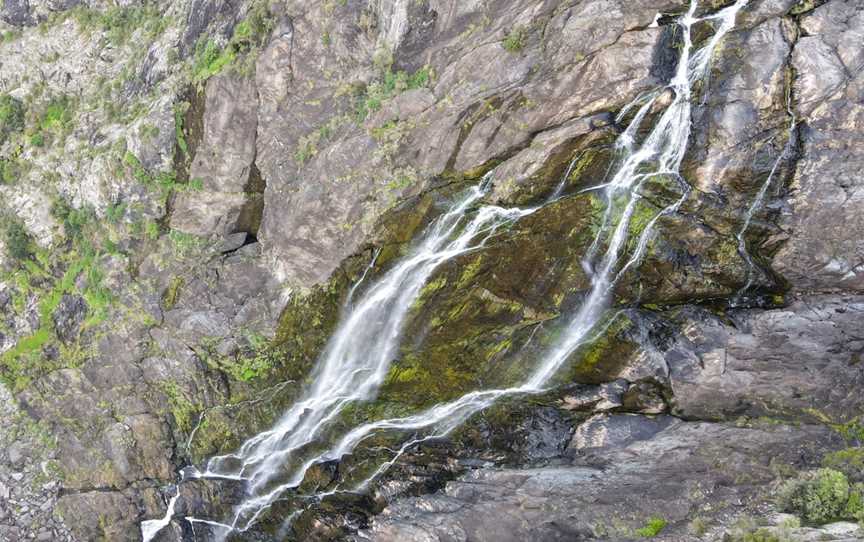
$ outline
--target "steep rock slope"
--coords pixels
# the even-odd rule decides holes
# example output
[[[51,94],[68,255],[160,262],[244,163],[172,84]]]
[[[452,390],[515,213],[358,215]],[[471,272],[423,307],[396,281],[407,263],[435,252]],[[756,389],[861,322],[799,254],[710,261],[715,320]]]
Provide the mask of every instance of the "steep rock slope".
[[[3,358],[4,416],[0,426],[0,538],[140,540],[140,520],[163,517],[181,467],[233,449],[269,425],[294,401],[336,321],[348,290],[366,271],[374,278],[388,269],[456,195],[494,169],[490,200],[503,205],[536,205],[558,190],[563,197],[503,231],[486,249],[461,256],[435,273],[412,311],[401,350],[377,400],[339,423],[414,410],[480,388],[512,384],[554,339],[556,322],[578,305],[590,281],[580,264],[602,214],[602,201],[585,189],[601,181],[614,157],[613,141],[627,125],[621,108],[671,78],[682,40],[674,17],[686,10],[686,1],[338,1],[229,4],[204,0],[109,5],[6,0],[2,6],[0,154],[4,184]],[[291,508],[278,509],[242,539],[371,537],[386,540],[624,539],[655,517],[663,517],[662,539],[720,539],[743,515],[766,517],[774,482],[819,465],[826,453],[861,445],[861,235],[862,87],[864,9],[858,1],[752,0],[717,51],[709,77],[700,82],[683,176],[693,189],[678,212],[661,218],[643,263],[615,289],[626,318],[577,354],[548,397],[496,406],[444,441],[422,445],[402,458],[366,498],[325,498],[284,529]],[[183,516],[225,518],[239,497],[235,484],[182,483],[173,521],[156,539],[193,540],[209,531]],[[647,189],[638,208],[636,230],[678,195],[672,182]],[[326,490],[345,474],[326,465],[304,482]],[[794,536],[855,537],[854,531],[812,533],[802,528]],[[702,2],[700,15],[729,2]],[[763,203],[746,216],[764,186]]]

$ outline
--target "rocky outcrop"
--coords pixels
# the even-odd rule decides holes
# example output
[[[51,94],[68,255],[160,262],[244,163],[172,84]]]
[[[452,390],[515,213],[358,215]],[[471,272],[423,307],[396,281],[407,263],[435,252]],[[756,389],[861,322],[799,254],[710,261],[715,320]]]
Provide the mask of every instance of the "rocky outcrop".
[[[254,164],[255,156],[257,97],[255,88],[251,81],[223,75],[209,79],[205,95],[203,133],[189,172],[189,184],[197,186],[194,190],[183,192],[174,200],[171,218],[171,228],[196,235],[227,234],[242,232],[256,234],[260,223],[263,203],[260,177]]]

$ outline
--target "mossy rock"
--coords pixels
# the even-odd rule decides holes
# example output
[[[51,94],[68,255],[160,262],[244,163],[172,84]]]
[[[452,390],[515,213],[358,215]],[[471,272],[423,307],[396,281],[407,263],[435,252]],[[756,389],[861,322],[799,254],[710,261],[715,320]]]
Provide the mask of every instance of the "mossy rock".
[[[591,224],[595,217],[591,197],[583,195],[563,199],[517,222],[491,239],[484,250],[466,254],[447,263],[432,277],[412,310],[410,321],[404,333],[407,338],[382,389],[381,398],[418,406],[434,404],[479,388],[511,385],[526,375],[530,367],[513,356],[527,339],[536,324],[555,317],[565,299],[587,288],[588,282],[578,261],[591,239]]]
[[[739,253],[737,239],[723,236],[690,216],[663,216],[656,223],[654,236],[640,265],[630,270],[616,288],[616,294],[620,300],[635,301],[645,304],[669,304],[727,297],[735,294],[747,281],[747,265]]]

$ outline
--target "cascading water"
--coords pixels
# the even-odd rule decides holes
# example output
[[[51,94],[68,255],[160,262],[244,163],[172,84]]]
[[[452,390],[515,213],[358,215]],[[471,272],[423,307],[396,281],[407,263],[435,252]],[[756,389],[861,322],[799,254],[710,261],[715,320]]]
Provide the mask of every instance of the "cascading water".
[[[269,482],[296,458],[296,452],[315,442],[322,432],[348,405],[373,398],[383,382],[398,347],[405,318],[431,274],[443,263],[468,252],[481,248],[497,229],[535,211],[535,209],[509,209],[488,205],[472,210],[489,188],[490,174],[429,227],[420,243],[412,252],[366,291],[359,300],[354,301],[355,287],[349,294],[340,324],[328,342],[311,376],[312,386],[281,418],[273,428],[249,439],[235,453],[211,458],[203,470],[189,468],[184,471],[184,478],[218,478],[242,481],[247,484],[249,498],[237,508],[233,520],[224,527],[243,531],[285,490],[298,484],[293,477],[288,482],[269,487]],[[144,522],[141,529],[146,542],[167,525],[173,512],[173,499],[166,518]]]
[[[469,219],[469,211],[485,195],[485,183],[476,188],[432,224],[415,250],[364,292],[359,301],[345,308],[345,315],[316,365],[311,388],[272,428],[248,440],[236,453],[212,458],[203,471],[191,471],[191,477],[235,479],[247,484],[247,498],[236,507],[231,521],[219,522],[187,517],[189,523],[214,525],[223,537],[234,531],[245,531],[288,490],[298,488],[310,468],[319,463],[342,458],[367,439],[382,432],[414,433],[368,477],[355,486],[307,495],[318,500],[339,491],[361,491],[411,447],[426,440],[445,436],[475,414],[503,397],[541,392],[575,350],[593,338],[595,329],[607,313],[615,285],[627,270],[640,263],[659,219],[678,210],[690,191],[679,172],[690,135],[692,85],[706,77],[711,56],[722,37],[733,28],[737,14],[750,0],[743,0],[704,18],[696,18],[697,0],[691,0],[688,11],[677,21],[683,31],[683,44],[674,77],[666,87],[639,97],[622,111],[622,116],[638,106],[636,114],[617,142],[619,157],[611,180],[591,189],[600,192],[607,203],[602,223],[582,263],[591,278],[591,286],[582,304],[564,327],[563,338],[545,354],[525,382],[512,388],[476,391],[410,416],[375,421],[353,428],[323,451],[301,460],[301,451],[320,437],[322,432],[349,404],[374,398],[398,349],[403,322],[426,281],[442,263],[466,252],[480,248],[498,228],[537,210],[483,206]],[[629,251],[631,220],[641,198],[640,188],[659,178],[673,179],[681,186],[682,195],[651,218],[634,241],[633,249]],[[714,23],[715,30],[704,46],[693,52],[691,27],[700,20]],[[641,125],[664,94],[671,94],[668,104],[641,143],[637,142]],[[173,499],[167,517],[141,524],[146,542],[171,521]],[[274,482],[277,471],[283,481]]]

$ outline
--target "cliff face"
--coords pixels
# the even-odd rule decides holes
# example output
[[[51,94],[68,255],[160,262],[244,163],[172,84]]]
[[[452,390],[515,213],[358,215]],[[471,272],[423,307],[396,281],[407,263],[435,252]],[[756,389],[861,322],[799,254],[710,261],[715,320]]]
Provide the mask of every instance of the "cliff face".
[[[407,308],[379,390],[329,419],[327,440],[368,422],[412,416],[475,391],[519,386],[568,330],[565,323],[592,298],[598,271],[587,266],[607,225],[625,220],[597,189],[622,162],[622,137],[643,141],[679,96],[671,85],[682,53],[711,43],[727,1],[699,1],[687,32],[678,18],[690,8],[685,0],[504,1],[348,0],[225,3],[213,0],[108,3],[46,0],[5,0],[0,7],[0,312],[0,540],[141,540],[141,521],[166,519],[153,540],[211,539],[245,499],[241,481],[187,476],[179,485],[181,469],[231,452],[275,423],[321,376],[313,369],[359,297],[416,253],[418,244],[473,186],[486,190],[472,206],[531,209],[497,228],[480,248],[452,254],[431,270]],[[291,495],[272,503],[236,540],[372,538],[378,540],[618,540],[653,534],[671,541],[753,536],[861,538],[853,522],[817,527],[829,520],[855,520],[857,509],[829,514],[819,522],[777,496],[780,484],[824,465],[860,483],[864,331],[864,4],[859,0],[750,0],[708,57],[708,71],[691,82],[683,160],[639,185],[626,219],[622,255],[605,314],[542,393],[507,395],[441,437],[387,455],[407,440],[378,434],[346,455],[314,462]],[[363,494],[335,492],[392,460]],[[801,514],[805,527],[773,514],[783,509]],[[758,536],[747,517],[769,524]]]

